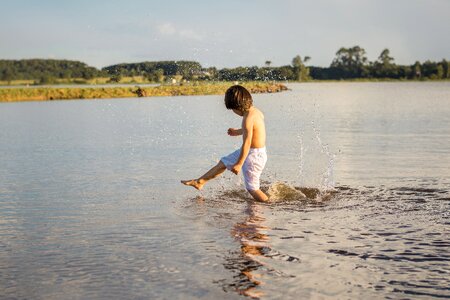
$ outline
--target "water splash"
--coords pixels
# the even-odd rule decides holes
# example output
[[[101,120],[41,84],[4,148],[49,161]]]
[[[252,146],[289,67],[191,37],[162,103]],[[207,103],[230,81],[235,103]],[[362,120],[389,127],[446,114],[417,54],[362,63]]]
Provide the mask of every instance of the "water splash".
[[[297,136],[297,139],[300,146],[300,150],[299,157],[300,160],[299,165],[299,180],[300,185],[303,185],[304,183],[304,159],[306,148],[305,150],[304,143],[304,131],[302,128]]]
[[[315,102],[313,111],[314,111],[310,120],[306,119],[302,121],[293,114],[290,114],[291,122],[296,130],[296,137],[298,145],[298,174],[295,186],[306,186],[308,181],[306,175],[315,169],[320,171],[317,175],[320,177],[313,181],[315,186],[321,190],[325,191],[334,189],[335,184],[334,179],[334,170],[335,154],[330,150],[328,145],[322,141],[318,120],[322,120],[323,116],[320,115],[319,105]],[[301,115],[306,116],[311,115],[310,109],[307,110],[306,106],[301,103],[302,99],[299,99],[300,109],[302,111]],[[318,153],[322,153],[326,157],[321,157],[320,160],[314,163]],[[290,111],[296,111],[292,106]],[[309,164],[312,168],[310,171]],[[312,141],[308,145],[308,141]]]
[[[270,202],[275,202],[289,200],[300,200],[305,199],[307,198],[305,194],[301,191],[294,188],[282,182],[275,182],[277,183],[273,183],[268,189],[267,192],[269,199]]]
[[[322,174],[321,183],[320,187],[325,190],[332,189],[333,189],[335,185],[334,180],[334,174],[333,172],[334,168],[334,164],[335,154],[332,153],[329,148],[328,144],[323,143],[321,138],[320,131],[315,125],[314,120],[311,123],[315,138],[319,146],[322,153],[326,155],[328,161],[326,169]]]
[[[300,201],[304,201],[311,202],[309,201],[320,202],[330,200],[333,196],[337,194],[337,190],[333,189],[326,189],[318,188],[304,187],[292,186],[283,182],[276,182],[265,188],[264,190],[268,196],[271,203],[284,202]]]

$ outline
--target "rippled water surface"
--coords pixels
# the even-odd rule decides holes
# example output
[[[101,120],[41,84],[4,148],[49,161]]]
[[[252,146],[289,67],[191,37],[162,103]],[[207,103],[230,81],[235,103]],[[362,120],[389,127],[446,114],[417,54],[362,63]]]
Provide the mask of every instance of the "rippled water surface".
[[[0,298],[61,299],[236,299],[246,297],[267,299],[332,298],[346,299],[413,298],[450,298],[450,83],[313,83],[290,86],[291,91],[277,94],[254,95],[254,102],[266,115],[268,162],[263,177],[263,188],[280,191],[279,200],[271,204],[259,204],[250,200],[239,177],[228,172],[199,192],[181,185],[178,180],[200,176],[222,156],[239,147],[239,138],[226,136],[227,127],[238,127],[241,119],[225,109],[221,96],[12,103],[0,104]]]

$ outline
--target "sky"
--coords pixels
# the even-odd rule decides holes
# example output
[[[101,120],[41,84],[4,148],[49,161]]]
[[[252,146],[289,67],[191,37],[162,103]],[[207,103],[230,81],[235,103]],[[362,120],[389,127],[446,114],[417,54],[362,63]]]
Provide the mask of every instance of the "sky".
[[[239,0],[174,0],[170,1],[136,0],[80,0],[72,1],[50,0],[0,0],[0,59],[46,58],[79,60],[98,68],[119,63],[165,60],[196,60],[206,67],[262,66],[267,61],[271,61],[273,66],[289,65],[295,55],[311,56],[310,65],[329,66],[339,48],[359,45],[365,49],[369,60],[375,60],[384,48],[388,48],[398,64],[412,64],[417,61],[450,59],[450,0]]]

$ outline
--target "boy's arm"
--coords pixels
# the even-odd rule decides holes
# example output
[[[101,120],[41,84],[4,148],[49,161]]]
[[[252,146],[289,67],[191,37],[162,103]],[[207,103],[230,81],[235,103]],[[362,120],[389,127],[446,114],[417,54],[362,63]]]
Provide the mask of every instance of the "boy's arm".
[[[233,136],[238,136],[243,134],[243,132],[242,128],[236,129],[238,128],[229,128],[228,131],[228,135]]]
[[[248,155],[251,145],[253,130],[253,119],[248,117],[243,120],[242,132],[243,134],[243,146],[242,144],[240,155],[238,160],[231,170],[233,173],[238,174],[240,171],[245,160]]]

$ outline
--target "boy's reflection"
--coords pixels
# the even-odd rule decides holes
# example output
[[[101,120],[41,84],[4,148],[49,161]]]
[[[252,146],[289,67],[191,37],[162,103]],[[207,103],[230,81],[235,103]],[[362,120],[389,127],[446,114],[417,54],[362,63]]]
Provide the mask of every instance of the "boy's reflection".
[[[265,294],[258,290],[258,286],[262,284],[261,275],[256,272],[264,265],[259,258],[270,251],[268,245],[269,237],[264,233],[268,228],[262,224],[265,220],[263,213],[265,206],[254,202],[249,202],[246,211],[247,216],[244,221],[234,225],[231,232],[234,237],[239,241],[241,245],[239,259],[232,259],[226,268],[237,269],[239,273],[235,276],[236,282],[230,285],[234,288],[241,294],[254,298],[259,298]]]

